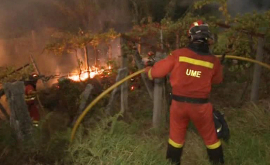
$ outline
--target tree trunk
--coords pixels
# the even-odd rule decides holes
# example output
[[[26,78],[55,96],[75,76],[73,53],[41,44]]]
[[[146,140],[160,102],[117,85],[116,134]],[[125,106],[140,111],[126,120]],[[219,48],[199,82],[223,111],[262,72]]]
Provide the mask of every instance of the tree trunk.
[[[145,73],[142,73],[141,76],[145,85],[146,88],[148,92],[151,99],[153,99],[153,86],[151,81],[150,81]],[[138,51],[135,52],[137,53],[133,55],[137,66],[139,70],[143,69],[144,67],[143,62],[142,64],[142,59]]]
[[[87,46],[84,46],[83,50],[84,48],[84,55],[85,59],[84,57],[85,61],[85,66],[87,71],[89,71],[89,61],[88,54],[88,50]]]
[[[163,109],[164,107],[163,102],[164,104],[163,96],[164,82],[164,78],[160,78],[162,79],[155,79],[154,82],[155,83],[154,87],[154,91],[153,96],[154,96],[153,107],[153,126],[154,128],[158,128],[164,124],[165,118],[164,110]],[[161,52],[157,52],[155,57],[156,61],[160,61],[163,57],[163,54]]]
[[[138,51],[140,55],[141,53],[141,37],[139,37],[138,47]]]
[[[24,83],[21,81],[13,83],[5,83],[4,86],[4,90],[9,104],[10,110],[10,122],[11,126],[15,129],[17,136],[19,140],[23,140],[27,139],[31,135],[32,129],[32,123],[24,97]]]
[[[79,72],[81,69],[81,63],[79,58],[78,55],[77,49],[73,50],[75,51],[75,55],[78,66]]]
[[[108,50],[109,60],[112,60],[112,45],[110,43],[108,46]]]
[[[179,34],[177,32],[176,37],[176,49],[180,48],[179,47]]]
[[[78,56],[78,52],[76,48],[75,50],[75,54],[78,66],[79,75],[79,79],[81,82],[81,75],[82,71],[81,66],[81,62]]]
[[[135,1],[131,0],[133,5],[134,11],[134,19],[137,25],[141,24],[140,23],[139,11],[137,3]]]
[[[163,37],[163,32],[161,28],[160,32],[160,36],[161,46],[161,50],[165,49],[164,48]]]
[[[259,98],[259,91],[260,83],[261,71],[262,67],[260,66],[261,65],[255,64],[253,76],[252,88],[251,95],[251,101],[253,102],[257,102]],[[256,60],[262,62],[263,58],[263,49],[265,42],[264,38],[258,38],[258,40]]]
[[[94,50],[95,58],[95,67],[99,66],[98,65],[98,55],[97,48],[98,47],[94,46]]]

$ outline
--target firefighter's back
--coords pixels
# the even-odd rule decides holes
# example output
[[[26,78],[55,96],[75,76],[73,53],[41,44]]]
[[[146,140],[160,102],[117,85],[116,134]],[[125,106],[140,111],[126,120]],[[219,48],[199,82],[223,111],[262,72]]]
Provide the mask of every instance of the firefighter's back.
[[[170,81],[173,89],[173,94],[176,95],[189,97],[202,98],[207,98],[211,90],[212,80],[215,74],[216,66],[214,65],[218,65],[218,59],[214,55],[208,54],[201,55],[196,52],[188,48],[181,49],[175,50],[172,54],[177,61],[175,64],[171,73]]]

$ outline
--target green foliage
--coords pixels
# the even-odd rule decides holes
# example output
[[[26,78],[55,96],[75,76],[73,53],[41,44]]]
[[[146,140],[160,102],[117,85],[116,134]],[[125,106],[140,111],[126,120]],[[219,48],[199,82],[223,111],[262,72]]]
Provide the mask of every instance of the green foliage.
[[[94,37],[92,33],[88,32],[84,32],[80,30],[77,35],[67,32],[68,33],[57,33],[53,35],[50,43],[46,45],[45,50],[52,52],[57,55],[61,55],[65,53],[70,53],[76,51],[77,49],[85,47],[88,44],[92,41]]]
[[[230,21],[231,17],[228,11],[228,4],[227,6],[228,1],[226,0],[201,0],[196,2],[195,1],[194,6],[195,11],[196,9],[200,9],[205,6],[211,4],[217,4],[221,7],[219,7],[219,11],[221,11],[223,16],[225,17],[225,23],[228,23]]]
[[[106,43],[108,43],[113,40],[120,36],[119,32],[118,34],[114,29],[110,29],[106,32],[101,34],[100,37],[101,35],[101,40],[105,42]]]
[[[157,35],[158,34],[159,34],[160,25],[157,23],[151,23],[147,24],[139,25],[134,25],[131,31],[126,34],[130,36],[133,38],[134,38],[138,39],[143,37],[150,38]]]
[[[74,116],[75,116],[79,106],[79,102],[80,96],[83,90],[84,86],[84,85],[77,82],[69,81],[71,80],[67,80],[65,81],[59,82],[59,89],[57,92],[57,96],[60,102],[62,108],[65,109],[64,111],[68,112],[71,117]]]
[[[96,47],[102,42],[108,43],[109,41],[113,40],[119,36],[118,32],[117,34],[112,28],[108,32],[95,34],[89,31],[83,32],[85,31],[80,30],[77,34],[74,34],[70,32],[59,32],[52,35],[51,41],[46,45],[45,50],[46,50],[53,53],[57,55],[61,55],[66,53],[70,53],[76,51],[77,51],[77,49],[83,48],[87,46],[91,46]]]
[[[68,142],[69,132],[60,132],[53,134],[50,138],[43,134],[41,128],[35,128],[31,139],[27,139],[26,141],[22,142],[18,142],[16,138],[14,130],[10,128],[9,124],[5,122],[0,122],[0,136],[1,134],[0,143],[0,154],[1,164],[10,165],[19,165],[23,164],[32,165],[40,164],[41,165],[54,164],[59,161],[59,164],[63,164],[63,158],[68,154],[64,151],[67,149],[69,141]],[[62,123],[57,123],[60,124]]]
[[[16,136],[15,132],[11,129],[8,122],[0,121],[0,148],[2,149],[11,147],[15,147],[16,140]]]
[[[75,142],[69,150],[71,154],[73,164],[141,164],[145,165],[154,164],[160,164],[164,165],[168,164],[164,158],[164,147],[166,146],[166,141],[162,142],[156,137],[151,137],[146,135],[142,136],[136,134],[139,130],[139,128],[133,125],[128,124],[120,121],[116,121],[113,127],[107,128],[106,124],[103,124],[105,127],[98,127],[91,131],[88,136]],[[112,129],[113,128],[113,132],[109,133],[108,129]],[[160,152],[161,149],[163,152]]]
[[[225,154],[227,158],[227,164],[241,164],[250,165],[255,164],[262,165],[270,163],[269,151],[270,145],[270,140],[269,136],[270,128],[269,118],[270,116],[269,109],[261,104],[258,106],[251,104],[249,104],[244,107],[240,109],[234,109],[227,112],[228,115],[229,125],[231,129],[231,141],[225,145]]]
[[[1,68],[0,73],[0,83],[11,82],[22,80],[28,78],[28,77],[31,73],[35,71],[33,66],[31,65],[29,66],[28,66],[24,68],[19,71],[13,72],[17,69],[13,67]]]
[[[238,15],[235,17],[231,17],[228,10],[227,0],[202,0],[200,1],[196,1],[192,7],[178,20],[174,21],[168,17],[164,18],[160,23],[154,23],[150,22],[146,24],[138,25],[134,26],[131,32],[127,34],[133,38],[141,39],[145,39],[152,38],[151,42],[153,46],[160,44],[160,30],[164,31],[163,32],[163,42],[167,52],[169,52],[177,47],[183,47],[187,45],[188,41],[187,34],[190,24],[196,20],[200,19],[205,20],[210,25],[210,29],[212,33],[217,35],[219,40],[213,47],[213,53],[218,54],[222,54],[225,52],[229,52],[230,54],[252,58],[255,58],[255,55],[257,47],[257,38],[265,35],[266,41],[270,41],[269,27],[270,25],[269,18],[270,16],[269,11],[260,13],[253,12],[242,15]],[[197,14],[196,11],[201,10],[205,6],[210,5],[215,4],[219,5],[219,9],[222,17],[212,15],[208,15],[203,13]],[[223,27],[224,26],[231,27],[227,29],[220,29],[221,23]],[[233,47],[229,47],[230,44]]]

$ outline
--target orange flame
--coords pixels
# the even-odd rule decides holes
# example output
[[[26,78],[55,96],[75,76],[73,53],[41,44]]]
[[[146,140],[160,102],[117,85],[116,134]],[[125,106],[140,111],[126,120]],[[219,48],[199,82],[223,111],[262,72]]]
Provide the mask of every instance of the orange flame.
[[[90,77],[91,79],[95,77],[97,75],[101,75],[104,71],[104,69],[99,69],[98,67],[92,66],[93,67],[88,69],[90,70],[86,70],[82,71],[79,75],[79,73],[75,73],[74,75],[74,73],[68,76],[68,78],[74,81],[84,81],[88,79]],[[110,65],[109,68],[110,70]]]

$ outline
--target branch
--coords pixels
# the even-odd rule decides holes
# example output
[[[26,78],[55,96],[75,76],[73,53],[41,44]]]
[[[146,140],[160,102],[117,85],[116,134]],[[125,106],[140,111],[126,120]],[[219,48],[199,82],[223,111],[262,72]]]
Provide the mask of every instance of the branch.
[[[155,50],[158,51],[162,52],[165,51],[160,48],[156,46],[145,42],[141,42],[139,39],[133,38],[125,34],[121,34],[121,38],[122,37],[127,40],[135,43],[138,43],[145,46]]]
[[[244,29],[236,29],[236,31],[244,33],[250,35],[257,37],[264,38],[265,36],[265,34],[253,32],[250,32]],[[220,27],[227,28],[225,29],[234,28],[232,26],[222,23],[216,23],[216,25],[218,25]]]

